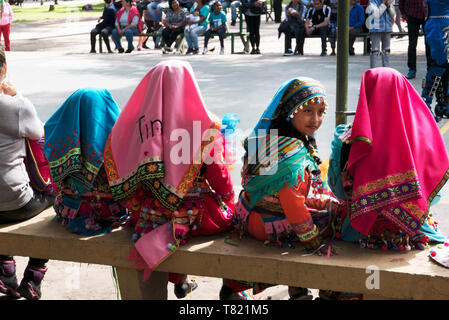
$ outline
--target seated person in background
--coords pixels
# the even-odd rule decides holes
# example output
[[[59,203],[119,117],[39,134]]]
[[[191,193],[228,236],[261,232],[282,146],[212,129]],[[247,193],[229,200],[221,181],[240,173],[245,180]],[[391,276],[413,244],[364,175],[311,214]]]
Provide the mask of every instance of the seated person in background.
[[[178,0],[169,0],[169,8],[167,11],[162,23],[163,23],[164,28],[162,32],[162,37],[165,44],[163,49],[163,53],[172,51],[171,46],[176,40],[177,37],[184,32],[184,28],[186,24],[186,11],[180,7]]]
[[[240,0],[236,0],[231,2],[231,26],[235,26],[237,18],[237,7],[238,9],[241,5],[241,1]]]
[[[322,49],[321,56],[327,56],[327,37],[329,30],[329,26],[331,11],[330,7],[323,4],[323,0],[313,0],[313,7],[309,8],[309,9],[306,15],[306,21],[305,26],[307,35],[321,35],[321,45]]]
[[[70,232],[83,235],[94,235],[107,233],[112,229],[118,227],[126,217],[126,210],[118,203],[113,200],[105,173],[103,162],[103,152],[107,137],[119,114],[120,110],[110,93],[106,89],[87,88],[78,90],[71,95],[45,123],[45,152],[49,163],[52,179],[59,192],[54,205],[57,220]]]
[[[168,1],[160,0],[153,0],[152,2],[148,4],[147,9],[153,18],[157,25],[160,25],[162,22],[162,17],[163,11],[169,7],[169,5]]]
[[[150,70],[137,87],[123,109],[108,139],[105,150],[105,166],[111,188],[116,199],[125,201],[131,211],[130,218],[130,225],[134,230],[133,241],[135,245],[130,257],[136,258],[136,268],[145,270],[144,281],[149,277],[151,270],[183,244],[192,236],[216,234],[230,230],[232,214],[234,207],[234,192],[230,175],[222,159],[223,137],[219,130],[221,122],[207,110],[191,67],[186,61],[168,60],[158,64]],[[186,275],[170,275],[169,280],[175,283],[175,293],[180,299],[195,288],[195,284],[188,283]],[[202,141],[191,141],[196,137],[207,139]],[[194,134],[193,130],[198,130],[199,135]],[[172,90],[175,85],[178,90]]]
[[[186,16],[186,21],[190,23],[185,28],[185,30],[189,31],[189,32],[199,25],[200,17],[199,10],[197,7],[196,9]]]
[[[209,23],[209,29],[205,33],[204,46],[203,50],[203,54],[206,54],[208,49],[207,48],[209,39],[212,34],[218,34],[221,48],[220,51],[220,55],[224,55],[224,35],[227,29],[226,23],[227,19],[226,20],[226,15],[222,10],[222,6],[221,2],[217,1],[212,5],[212,10],[210,14],[208,19]]]
[[[29,219],[40,213],[53,204],[54,196],[42,190],[32,187],[29,174],[27,170],[26,161],[31,155],[26,152],[28,143],[38,139],[41,144],[44,133],[43,124],[38,117],[36,110],[32,103],[17,92],[16,88],[9,82],[5,80],[7,69],[6,57],[4,51],[0,48],[0,76],[1,82],[0,93],[0,164],[0,224],[12,223]],[[23,297],[36,300],[41,298],[41,282],[47,270],[46,265],[49,259],[30,258],[27,266],[24,272],[24,276],[19,286],[17,280],[14,256],[0,255],[0,292],[14,298]],[[38,146],[37,152],[42,152]]]
[[[96,41],[96,36],[100,33],[107,47],[108,53],[113,53],[110,47],[109,38],[108,38],[115,26],[115,11],[111,0],[104,0],[105,5],[102,16],[98,20],[99,23],[96,26],[91,32],[91,49],[90,53],[96,53],[95,47]]]
[[[187,25],[184,31],[184,35],[188,46],[188,51],[187,49],[186,55],[192,54],[194,55],[199,54],[198,36],[203,35],[207,29],[207,19],[210,12],[210,8],[207,0],[196,0],[195,4],[189,11],[199,10],[199,14],[200,18],[199,22],[193,21],[194,22],[187,21]],[[198,24],[198,26],[191,28],[188,26],[192,24]]]
[[[292,0],[285,8],[285,20],[281,24],[278,29],[279,35],[283,32],[285,35],[284,56],[290,56],[294,54],[303,55],[303,51],[305,35],[304,21],[306,9],[299,0]],[[293,37],[296,38],[296,47],[294,51],[292,51],[291,46],[291,41]]]
[[[119,53],[125,52],[121,45],[120,40],[121,36],[125,36],[128,43],[128,47],[125,53],[130,53],[134,50],[133,41],[133,36],[138,33],[142,31],[142,22],[138,10],[135,6],[132,6],[132,0],[122,0],[123,7],[117,12],[115,24],[115,28],[112,32],[112,37],[116,47]]]
[[[354,48],[354,43],[357,37],[362,31],[362,27],[365,22],[365,15],[363,7],[357,3],[357,0],[350,0],[350,5],[349,28],[349,55],[355,55]]]

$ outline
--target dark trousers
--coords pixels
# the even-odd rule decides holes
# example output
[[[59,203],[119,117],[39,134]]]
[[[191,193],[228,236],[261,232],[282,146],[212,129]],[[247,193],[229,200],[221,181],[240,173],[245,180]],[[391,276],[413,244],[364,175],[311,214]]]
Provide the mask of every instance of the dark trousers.
[[[349,52],[350,54],[354,54],[354,47],[353,47],[357,36],[362,32],[362,28],[360,27],[358,28],[356,28],[349,30]]]
[[[178,35],[184,32],[184,27],[173,29],[167,28],[167,27],[163,29],[162,33],[162,37],[164,42],[166,46],[171,47],[174,41],[175,42]]]
[[[407,64],[409,69],[416,71],[417,49],[417,43],[419,35],[421,25],[424,31],[425,20],[412,17],[407,17],[408,31],[409,42],[408,51],[408,59]],[[429,59],[430,51],[426,43],[426,49],[427,65],[429,65]]]
[[[295,28],[292,28],[288,31],[285,32],[285,41],[284,52],[287,52],[291,47],[292,38],[296,38],[296,46],[295,51],[296,51],[301,54],[303,54],[303,50],[305,37],[305,28],[303,27],[299,27],[299,26]]]
[[[281,22],[282,10],[282,0],[273,0],[273,4],[274,14],[275,19],[274,19],[276,23],[280,23]]]
[[[322,52],[327,51],[327,37],[329,30],[328,26],[324,26],[326,27],[321,27],[314,30],[311,34],[314,35],[320,35],[321,39]]]
[[[109,35],[111,34],[112,29],[111,27],[101,28],[97,26],[97,27],[92,30],[91,31],[91,50],[94,51],[95,49],[96,41],[96,37],[99,33],[100,34],[104,41],[108,51],[109,52],[111,51],[109,39]]]
[[[245,14],[245,19],[247,26],[247,28],[249,33],[249,37],[250,43],[252,48],[259,48],[260,40],[260,27],[261,19],[260,15],[256,16],[250,16]]]
[[[207,47],[209,40],[212,34],[217,34],[219,37],[221,47],[224,48],[224,35],[226,31],[226,28],[222,28],[216,31],[213,31],[209,29],[205,32],[204,37],[205,35],[204,43],[204,47]]]

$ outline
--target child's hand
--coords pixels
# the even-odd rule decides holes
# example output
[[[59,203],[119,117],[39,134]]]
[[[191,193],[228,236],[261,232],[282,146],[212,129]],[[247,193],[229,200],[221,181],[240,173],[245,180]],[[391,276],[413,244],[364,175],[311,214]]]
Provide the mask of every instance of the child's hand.
[[[14,96],[17,94],[17,89],[8,81],[6,81],[1,84],[1,89],[3,93],[7,95]]]

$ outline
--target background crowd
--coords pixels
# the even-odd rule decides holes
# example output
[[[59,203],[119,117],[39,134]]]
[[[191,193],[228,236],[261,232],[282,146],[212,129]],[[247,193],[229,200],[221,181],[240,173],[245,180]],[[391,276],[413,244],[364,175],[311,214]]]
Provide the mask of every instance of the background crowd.
[[[279,36],[284,34],[285,38],[284,56],[304,55],[305,38],[309,36],[317,36],[321,38],[321,56],[328,55],[327,42],[330,43],[331,51],[330,55],[336,55],[336,43],[338,8],[338,0],[293,0],[289,1],[275,0],[270,2],[271,8],[267,9],[267,0],[136,0],[105,0],[105,9],[99,23],[91,32],[91,52],[95,53],[95,39],[98,34],[104,39],[108,52],[112,53],[107,35],[111,35],[118,53],[129,53],[134,50],[133,39],[138,33],[153,34],[154,49],[162,49],[164,53],[170,52],[179,35],[184,35],[188,45],[187,54],[199,54],[198,37],[208,35],[207,40],[214,34],[219,36],[221,48],[220,53],[224,54],[224,39],[229,28],[236,25],[241,10],[251,46],[250,54],[260,54],[260,33],[261,17],[274,14],[274,20]],[[419,1],[391,0],[350,0],[349,29],[349,55],[355,55],[354,42],[359,35],[370,33],[368,49],[371,53],[371,67],[382,66],[389,66],[390,40],[395,23],[399,32],[398,37],[404,37],[405,30],[402,24],[406,21],[410,40],[408,63],[410,71],[407,78],[414,78],[416,71],[416,45],[420,30],[424,25],[426,15],[423,1]],[[148,49],[147,42],[149,37],[139,36],[137,50]],[[120,39],[123,35],[126,39],[128,46],[126,52],[121,46]],[[202,52],[206,55],[208,41],[206,41]],[[292,49],[291,41],[296,38],[296,47]],[[220,6],[215,14],[213,7],[216,4]]]

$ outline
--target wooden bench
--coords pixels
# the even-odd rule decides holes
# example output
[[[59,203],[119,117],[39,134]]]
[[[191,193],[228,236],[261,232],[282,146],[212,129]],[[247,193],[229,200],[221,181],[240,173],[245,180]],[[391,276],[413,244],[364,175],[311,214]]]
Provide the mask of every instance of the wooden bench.
[[[363,55],[369,55],[369,44],[370,34],[368,33],[360,33],[360,34],[355,37],[358,38],[362,38],[364,43],[363,46]],[[404,36],[408,36],[408,33],[406,32],[392,32],[391,35],[392,39],[393,37]],[[306,35],[305,38],[319,38],[322,36],[318,35]],[[420,31],[419,36],[423,36],[425,35],[421,32]],[[328,37],[329,39],[329,34]]]
[[[194,238],[159,265],[147,282],[141,283],[142,273],[135,270],[132,263],[126,259],[133,246],[131,242],[131,232],[129,228],[115,230],[109,234],[90,237],[79,236],[68,232],[58,223],[54,221],[55,213],[51,208],[30,220],[16,224],[0,226],[0,252],[11,255],[36,257],[75,262],[109,265],[116,268],[120,291],[122,299],[167,299],[167,286],[168,272],[184,273],[192,275],[229,278],[233,279],[343,291],[364,293],[366,298],[413,299],[449,299],[449,270],[429,260],[428,250],[402,253],[376,250],[361,249],[358,245],[339,241],[335,243],[340,253],[329,258],[323,256],[302,256],[304,252],[301,246],[294,248],[265,247],[261,242],[248,238],[241,240],[231,238],[232,245],[224,241],[227,234]],[[369,277],[374,275],[378,267],[379,287],[374,289],[367,288],[366,283],[370,282]]]
[[[233,31],[229,32],[229,28],[227,33],[225,33],[225,37],[231,37],[231,54],[237,53],[235,50],[235,38],[239,38],[242,42],[243,46],[243,52],[238,52],[239,53],[249,53],[249,42],[248,40],[249,34],[247,31],[243,31],[243,22],[242,13],[239,7],[239,26],[238,31]],[[184,33],[178,35],[176,42],[175,48],[177,53],[183,53]],[[161,34],[155,32],[153,33],[139,33],[134,36],[139,38],[140,36],[147,37],[161,37]],[[103,49],[102,39],[99,34],[99,52],[102,53]],[[163,46],[163,41],[161,38],[161,46]],[[214,38],[213,34],[210,39]]]

